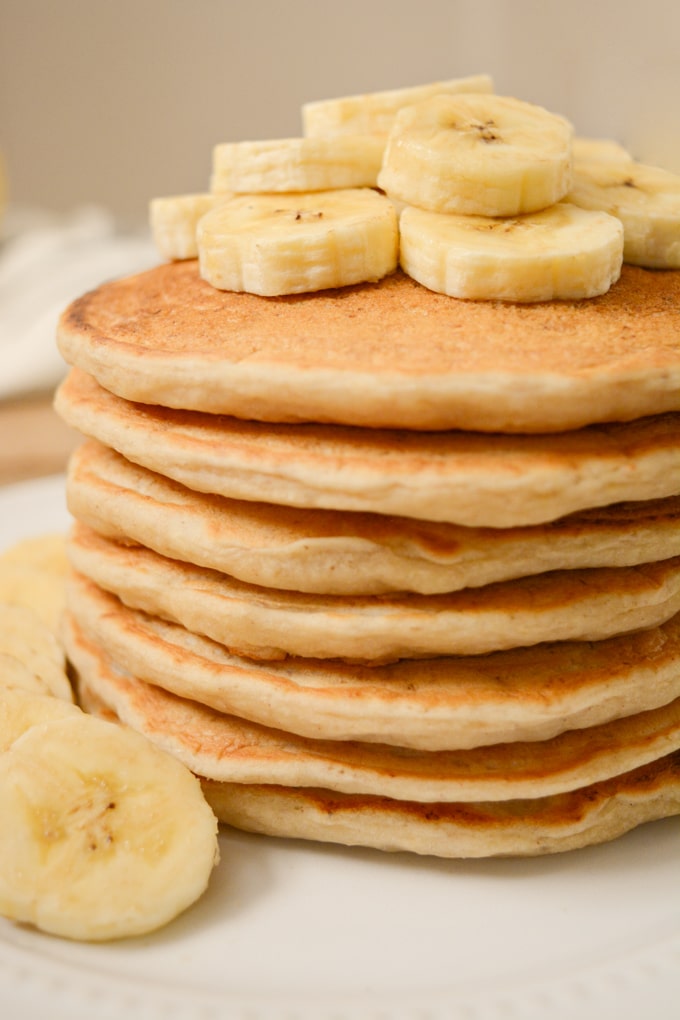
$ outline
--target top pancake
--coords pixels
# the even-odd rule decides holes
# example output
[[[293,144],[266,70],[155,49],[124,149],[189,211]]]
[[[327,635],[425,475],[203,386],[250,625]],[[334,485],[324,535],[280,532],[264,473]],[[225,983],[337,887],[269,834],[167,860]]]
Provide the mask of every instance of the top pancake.
[[[63,313],[57,339],[64,359],[92,374],[104,387],[128,400],[279,422],[312,421],[375,427],[520,432],[564,431],[595,422],[625,420],[680,408],[680,272],[660,272],[625,266],[620,280],[604,296],[584,301],[523,304],[462,301],[431,292],[399,272],[380,282],[310,294],[268,298],[217,290],[200,278],[195,260],[162,265],[144,273],[105,284],[77,300]]]

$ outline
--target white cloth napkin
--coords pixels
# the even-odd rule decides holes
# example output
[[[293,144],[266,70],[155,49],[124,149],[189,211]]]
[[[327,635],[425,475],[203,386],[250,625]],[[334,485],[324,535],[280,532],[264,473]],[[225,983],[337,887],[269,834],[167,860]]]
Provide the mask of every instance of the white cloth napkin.
[[[149,237],[123,236],[117,232],[112,216],[99,207],[82,207],[67,217],[58,217],[31,210],[8,210],[0,240],[0,400],[53,388],[65,374],[66,367],[57,349],[55,337],[58,317],[69,302],[81,294],[107,280],[151,267],[159,261],[158,253]]]

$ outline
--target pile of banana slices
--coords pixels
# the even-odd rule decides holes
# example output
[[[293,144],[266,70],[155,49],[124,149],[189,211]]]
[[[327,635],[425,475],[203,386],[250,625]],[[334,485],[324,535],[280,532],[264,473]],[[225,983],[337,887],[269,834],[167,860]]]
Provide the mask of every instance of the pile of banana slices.
[[[199,782],[185,766],[140,735],[113,722],[87,715],[75,703],[58,632],[64,597],[64,578],[67,568],[63,535],[43,534],[16,544],[0,555],[0,863],[0,914],[64,938],[97,941],[140,935],[164,925],[202,896],[218,858],[217,822],[202,793]]]
[[[576,300],[604,293],[618,279],[623,262],[651,268],[680,268],[680,175],[637,162],[618,142],[576,137],[567,119],[531,103],[494,93],[492,78],[483,74],[420,86],[308,103],[302,107],[303,137],[218,144],[214,148],[212,174],[208,192],[152,199],[150,210],[151,233],[163,259],[198,258],[201,276],[216,288],[272,296],[309,292],[380,280],[398,267],[430,290],[463,299],[533,302],[557,299]]]

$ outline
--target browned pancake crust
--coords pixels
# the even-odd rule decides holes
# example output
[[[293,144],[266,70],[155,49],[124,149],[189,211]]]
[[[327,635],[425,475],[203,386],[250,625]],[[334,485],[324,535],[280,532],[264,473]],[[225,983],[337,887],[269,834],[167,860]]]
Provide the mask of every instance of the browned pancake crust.
[[[513,818],[523,818],[525,822],[549,818],[557,825],[565,825],[579,820],[592,804],[602,801],[621,790],[625,790],[627,796],[643,795],[665,783],[673,784],[676,790],[680,781],[680,752],[673,753],[629,772],[579,790],[551,797],[493,802],[428,804],[393,800],[387,798],[346,795],[320,789],[299,790],[299,794],[329,815],[341,812],[373,807],[385,812],[408,813],[433,824],[450,818],[472,826],[483,823],[500,825]],[[286,787],[273,787],[283,793]],[[209,789],[213,785],[209,783],[204,786]]]
[[[442,595],[328,596],[260,588],[210,570],[169,559],[142,547],[124,545],[102,537],[79,522],[71,532],[67,549],[73,568],[132,607],[177,623],[256,659],[279,659],[286,655],[376,662],[441,655],[472,655],[553,640],[598,640],[634,629],[659,625],[680,610],[680,557],[631,567],[555,571]]]
[[[73,516],[108,537],[137,542],[167,556],[205,566],[261,586],[331,594],[372,594],[400,590],[432,594],[565,567],[620,566],[680,555],[680,496],[659,500],[622,503],[581,512],[542,526],[508,529],[474,528],[368,513],[299,508],[229,499],[192,490],[126,460],[110,449],[90,440],[71,456],[67,481],[67,503]]]
[[[611,840],[643,823],[680,813],[680,753],[676,752],[631,772],[567,793],[542,798],[496,802],[424,804],[363,795],[348,795],[323,790],[204,781],[202,788],[219,820],[246,830],[282,836],[369,846],[392,851],[402,850],[445,857],[477,857],[515,855],[539,855],[575,849]]]
[[[184,762],[197,775],[222,781],[322,787],[343,792],[379,795],[422,802],[500,800],[522,797],[530,798],[568,791],[625,772],[680,749],[680,698],[666,706],[593,727],[564,733],[546,741],[516,741],[463,750],[419,752],[379,743],[310,739],[253,723],[176,696],[128,673],[94,641],[85,637],[74,619],[67,613],[64,627],[65,645],[81,685],[115,711],[120,720]]]
[[[185,629],[132,609],[81,576],[73,574],[67,587],[67,608],[82,631],[132,674],[171,692],[226,713],[317,739],[377,741],[431,751],[480,746],[511,740],[545,740],[569,729],[583,728],[657,707],[680,697],[680,614],[658,627],[595,642],[550,643],[480,656],[403,660],[385,665],[350,664],[335,660],[290,658],[282,662],[263,663],[229,654],[226,648]]]
[[[60,349],[68,361],[86,369],[108,388],[129,399],[276,421],[314,420],[373,426],[437,429],[461,427],[490,431],[549,431],[576,427],[593,421],[620,420],[680,408],[680,272],[651,271],[625,265],[621,278],[604,296],[586,301],[525,304],[462,301],[434,293],[398,272],[378,283],[302,295],[269,298],[217,290],[200,279],[195,261],[162,265],[145,273],[103,285],[74,302],[63,315],[59,330]]]
[[[135,462],[194,489],[235,498],[295,506],[378,512],[473,526],[513,527],[541,523],[578,510],[629,500],[655,499],[678,494],[680,471],[680,414],[663,414],[625,423],[595,425],[571,432],[546,435],[495,435],[492,441],[484,433],[362,429],[320,424],[269,424],[228,417],[139,404],[116,397],[79,369],[72,370],[54,399],[57,410],[71,426],[109,446]]]

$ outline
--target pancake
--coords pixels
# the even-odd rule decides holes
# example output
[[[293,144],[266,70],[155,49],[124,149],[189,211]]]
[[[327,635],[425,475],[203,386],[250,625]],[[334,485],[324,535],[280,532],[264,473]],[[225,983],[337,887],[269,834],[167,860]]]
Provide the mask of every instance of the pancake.
[[[249,583],[267,587],[326,594],[378,594],[393,591],[412,591],[424,594],[441,593],[556,569],[630,565],[680,555],[680,497],[621,504],[582,512],[548,524],[516,529],[473,528],[372,514],[290,508],[199,493],[130,462],[95,441],[87,441],[71,457],[67,480],[67,502],[72,515],[106,537],[142,544],[165,556],[214,569]]]
[[[76,300],[61,317],[57,340],[64,359],[94,375],[104,387],[130,400],[272,421],[313,421],[386,428],[550,432],[577,428],[595,422],[623,420],[680,409],[680,273],[651,271],[624,265],[620,280],[604,296],[585,301],[524,304],[462,301],[433,293],[399,272],[378,283],[276,299],[219,291],[200,279],[195,260],[159,266],[139,275],[108,283]]]
[[[203,793],[220,822],[247,831],[272,836],[374,848],[386,852],[403,852],[457,859],[514,856],[538,856],[578,849],[617,839],[638,826],[680,814],[680,754],[675,752],[632,771],[570,792],[531,799],[471,802],[414,802],[385,797],[279,785],[234,783],[202,779]],[[117,714],[86,688],[84,705],[86,710],[115,722]]]
[[[612,840],[640,825],[680,813],[680,756],[677,752],[632,772],[568,793],[545,798],[496,802],[422,804],[380,797],[341,794],[320,789],[302,789],[280,786],[203,782],[203,792],[219,820],[240,829],[275,836],[363,846],[388,851],[405,851],[447,858],[480,858],[496,856],[535,856],[578,849]]]
[[[293,657],[281,662],[260,663],[230,654],[224,647],[174,624],[129,608],[81,576],[73,575],[67,585],[67,609],[86,639],[94,642],[124,669],[147,682],[223,712],[313,739],[393,743],[419,750],[462,749],[510,741],[547,740],[567,730],[593,726],[658,707],[680,697],[680,614],[661,626],[596,642],[568,642],[542,645],[480,656],[406,660],[378,667]]]
[[[574,432],[541,436],[511,436],[456,432],[435,433],[358,429],[316,425],[272,425],[131,403],[109,393],[81,371],[73,370],[56,395],[56,408],[68,424],[137,463],[194,489],[238,499],[302,507],[376,512],[481,527],[517,527],[547,522],[570,513],[618,502],[655,499],[678,495],[680,484],[680,414],[659,415],[624,424],[595,425]]]
[[[258,659],[274,659],[287,655],[379,662],[393,659],[445,655],[472,655],[548,641],[603,639],[626,631],[658,625],[680,611],[680,557],[632,567],[557,571],[443,595],[325,596],[256,587],[211,570],[163,557],[141,546],[126,546],[100,536],[83,525],[76,523],[66,548],[73,567],[130,606],[182,625],[242,653]]]
[[[133,678],[86,639],[72,619],[67,619],[64,633],[67,651],[82,687],[115,713],[122,723],[140,732],[200,776],[222,782],[310,787],[423,802],[530,799],[566,792],[631,770],[680,749],[680,699],[658,709],[596,727],[565,733],[549,741],[516,742],[469,750],[433,752],[417,752],[375,743],[309,740],[223,714]]]

